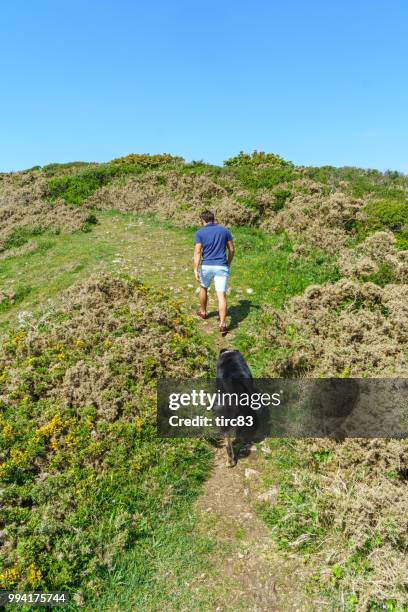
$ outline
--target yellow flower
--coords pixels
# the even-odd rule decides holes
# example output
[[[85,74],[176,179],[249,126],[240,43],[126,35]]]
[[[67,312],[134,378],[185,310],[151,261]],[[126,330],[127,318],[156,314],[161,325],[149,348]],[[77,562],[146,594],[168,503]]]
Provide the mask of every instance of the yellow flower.
[[[50,436],[62,428],[62,422],[61,415],[57,414],[52,419],[50,422],[36,430],[36,437],[37,441],[42,437],[46,437]]]
[[[34,564],[32,564],[29,571],[28,576],[28,581],[32,586],[36,586],[41,580],[42,578],[42,574],[41,570],[37,569]]]
[[[2,433],[5,438],[7,438],[11,437],[12,433],[12,428],[9,424],[5,424],[3,428]]]
[[[57,359],[61,361],[65,359],[65,353],[63,352],[61,352],[57,354]]]
[[[67,436],[65,438],[65,443],[67,446],[73,448],[71,447],[75,446],[76,442],[74,434],[71,432],[69,432]]]
[[[24,332],[20,332],[13,336],[11,341],[14,346],[18,346],[23,340],[25,336],[25,334]]]
[[[22,451],[18,449],[14,448],[12,448],[10,452],[10,457],[12,461],[16,464],[18,464],[23,459],[24,455]]]
[[[16,583],[18,576],[18,572],[16,568],[9,568],[11,569],[7,569],[2,573],[0,575],[0,586],[3,588],[10,586],[11,586]]]
[[[144,419],[142,417],[138,416],[137,416],[135,420],[135,428],[137,432],[140,432],[143,427],[144,423]]]
[[[85,344],[84,340],[80,339],[78,339],[75,341],[75,345],[80,348],[82,348],[86,345]]]

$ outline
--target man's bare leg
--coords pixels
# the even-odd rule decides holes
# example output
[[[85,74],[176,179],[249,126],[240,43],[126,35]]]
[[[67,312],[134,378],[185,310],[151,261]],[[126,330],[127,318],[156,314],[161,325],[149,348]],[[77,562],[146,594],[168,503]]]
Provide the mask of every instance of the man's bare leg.
[[[224,325],[225,325],[225,323],[227,312],[227,306],[226,293],[224,292],[217,292],[218,303],[219,311],[220,323],[220,327]]]
[[[207,310],[207,289],[201,286],[200,287],[199,295],[200,307],[200,311],[202,314],[206,314]]]

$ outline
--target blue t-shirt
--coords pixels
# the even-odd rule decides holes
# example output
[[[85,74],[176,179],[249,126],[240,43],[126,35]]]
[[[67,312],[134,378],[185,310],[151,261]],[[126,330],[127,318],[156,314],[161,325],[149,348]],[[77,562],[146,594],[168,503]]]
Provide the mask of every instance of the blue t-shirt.
[[[195,235],[195,244],[202,244],[202,265],[227,265],[226,248],[227,242],[233,239],[229,229],[214,223],[209,223],[197,231]]]

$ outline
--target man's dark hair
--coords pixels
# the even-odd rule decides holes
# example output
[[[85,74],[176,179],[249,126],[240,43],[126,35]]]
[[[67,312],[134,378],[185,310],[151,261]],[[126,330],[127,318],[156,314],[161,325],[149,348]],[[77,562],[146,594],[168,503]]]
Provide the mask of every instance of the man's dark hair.
[[[210,211],[208,210],[206,210],[201,213],[201,218],[204,222],[209,223],[210,223],[214,222],[215,218],[214,214]]]

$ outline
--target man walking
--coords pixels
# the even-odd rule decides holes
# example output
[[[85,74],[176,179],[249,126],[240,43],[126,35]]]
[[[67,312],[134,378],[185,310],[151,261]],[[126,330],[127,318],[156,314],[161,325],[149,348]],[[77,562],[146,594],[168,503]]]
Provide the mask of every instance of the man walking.
[[[218,300],[220,332],[223,337],[227,334],[226,319],[227,309],[226,294],[227,284],[230,273],[230,266],[234,256],[235,250],[232,235],[228,229],[215,223],[215,218],[213,213],[207,210],[201,214],[202,228],[195,233],[194,272],[196,280],[200,283],[200,290],[199,295],[200,307],[196,314],[204,320],[207,316],[207,291],[213,278]]]

